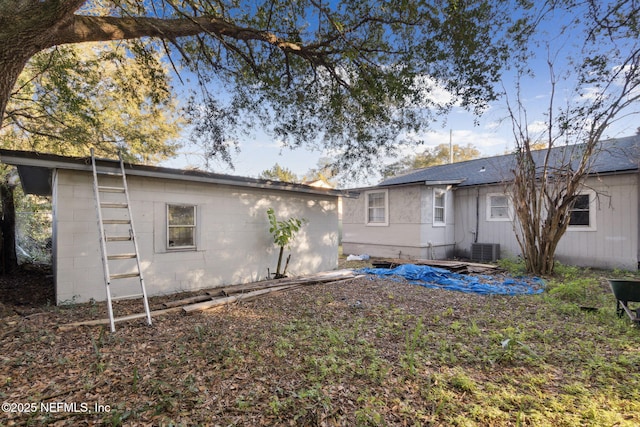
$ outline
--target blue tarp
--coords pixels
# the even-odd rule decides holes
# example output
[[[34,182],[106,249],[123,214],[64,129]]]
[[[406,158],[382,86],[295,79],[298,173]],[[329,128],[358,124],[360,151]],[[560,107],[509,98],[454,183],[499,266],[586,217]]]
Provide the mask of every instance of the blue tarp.
[[[467,293],[513,295],[542,293],[544,289],[544,282],[538,278],[517,278],[483,275],[466,275],[452,272],[448,270],[424,265],[404,264],[392,269],[382,268],[363,268],[357,272],[379,276],[402,277],[410,283],[430,288],[453,290]]]

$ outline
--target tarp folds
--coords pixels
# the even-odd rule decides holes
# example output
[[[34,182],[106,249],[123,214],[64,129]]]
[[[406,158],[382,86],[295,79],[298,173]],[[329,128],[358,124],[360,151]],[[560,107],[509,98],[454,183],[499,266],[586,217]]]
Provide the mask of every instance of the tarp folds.
[[[404,264],[393,269],[379,268],[368,268],[357,270],[361,273],[382,276],[388,276],[392,279],[400,277],[405,279],[410,283],[430,288],[451,290],[469,293],[510,295],[533,294],[543,293],[544,283],[540,278],[516,278],[485,275],[467,275],[450,272],[449,270],[422,265]]]

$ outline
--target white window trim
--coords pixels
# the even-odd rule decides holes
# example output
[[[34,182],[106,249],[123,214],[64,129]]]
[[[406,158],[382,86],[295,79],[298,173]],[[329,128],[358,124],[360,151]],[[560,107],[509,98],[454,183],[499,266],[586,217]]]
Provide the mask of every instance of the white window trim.
[[[165,209],[166,215],[165,219],[166,227],[166,234],[165,247],[167,251],[182,251],[195,250],[197,249],[198,219],[197,215],[198,211],[197,206],[192,204],[167,203]],[[193,245],[183,246],[170,246],[169,238],[170,234],[169,231],[170,227],[169,220],[169,207],[172,206],[192,207],[194,211],[193,239]]]
[[[595,191],[591,190],[585,190],[578,192],[578,195],[589,195],[589,226],[577,225],[570,225],[566,228],[568,232],[582,232],[586,231],[590,232],[597,231],[596,220],[597,200],[597,196]]]
[[[514,212],[513,211],[513,206],[511,202],[511,198],[507,194],[503,193],[488,193],[486,196],[486,220],[493,222],[503,222],[512,221]],[[493,218],[491,215],[491,207],[492,209],[491,201],[492,197],[507,197],[507,217],[497,217]]]
[[[433,188],[432,199],[432,219],[433,217],[432,225],[435,227],[441,227],[446,226],[447,217],[447,213],[448,191],[445,189],[435,187],[437,188]],[[436,208],[435,201],[438,194],[444,195],[443,200],[443,221],[436,221]]]
[[[375,190],[365,191],[364,203],[365,225],[374,227],[379,226],[389,226],[389,204],[388,189],[381,189],[379,190]],[[369,194],[374,194],[376,193],[384,193],[384,207],[385,217],[383,222],[369,222]]]

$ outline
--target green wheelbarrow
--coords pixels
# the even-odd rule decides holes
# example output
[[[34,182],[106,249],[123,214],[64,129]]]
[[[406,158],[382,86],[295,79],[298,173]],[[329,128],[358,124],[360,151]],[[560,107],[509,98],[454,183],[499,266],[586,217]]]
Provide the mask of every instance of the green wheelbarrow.
[[[622,317],[626,313],[634,323],[636,321],[640,326],[640,308],[632,309],[629,305],[630,302],[635,302],[640,303],[640,280],[626,279],[607,279],[617,302],[616,310],[618,317]]]

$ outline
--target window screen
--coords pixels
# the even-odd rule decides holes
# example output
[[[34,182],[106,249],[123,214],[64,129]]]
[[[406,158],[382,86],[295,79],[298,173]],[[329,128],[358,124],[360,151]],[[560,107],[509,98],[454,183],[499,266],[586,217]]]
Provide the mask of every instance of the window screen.
[[[167,244],[168,248],[182,248],[195,247],[196,213],[196,207],[191,205],[167,205],[168,232],[167,233]]]
[[[490,219],[497,219],[508,218],[509,214],[508,210],[508,200],[507,196],[501,195],[498,195],[489,197],[490,203]]]
[[[583,195],[578,195],[573,204],[570,211],[570,219],[569,226],[590,226],[590,198],[588,194],[581,194]]]
[[[375,193],[368,193],[368,214],[367,223],[385,223],[386,219],[386,215],[385,208],[386,205],[385,200],[386,192],[377,192]]]
[[[434,193],[434,223],[445,223],[445,192],[437,189]]]

